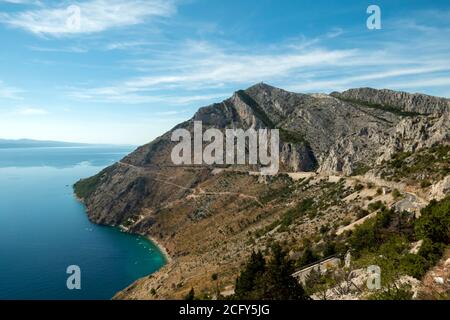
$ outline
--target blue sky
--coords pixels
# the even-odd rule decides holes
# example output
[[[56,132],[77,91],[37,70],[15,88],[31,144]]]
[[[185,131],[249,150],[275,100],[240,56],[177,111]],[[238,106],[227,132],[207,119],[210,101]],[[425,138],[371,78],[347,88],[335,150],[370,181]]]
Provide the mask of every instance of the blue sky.
[[[180,122],[191,117],[199,107],[223,100],[236,91],[261,81],[297,92],[328,92],[356,87],[387,88],[450,97],[450,1],[391,1],[211,0],[92,0],[68,1],[26,0],[0,0],[0,138],[26,138],[89,142],[141,144],[148,142]],[[375,4],[381,8],[382,30],[370,30],[366,28],[367,6]],[[80,24],[73,26],[74,8],[80,8]]]

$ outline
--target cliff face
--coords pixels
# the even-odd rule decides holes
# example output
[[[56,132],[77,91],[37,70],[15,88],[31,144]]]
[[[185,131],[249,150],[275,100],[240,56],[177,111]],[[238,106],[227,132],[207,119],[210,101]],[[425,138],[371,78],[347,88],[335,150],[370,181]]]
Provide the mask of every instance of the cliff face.
[[[170,140],[172,131],[182,127],[192,132],[194,121],[202,121],[204,130],[211,127],[220,129],[231,128],[276,128],[280,130],[280,172],[315,172],[331,175],[343,175],[358,174],[390,159],[396,153],[406,151],[414,152],[437,145],[450,143],[449,100],[418,94],[409,94],[387,90],[353,89],[342,93],[306,95],[289,92],[263,84],[258,84],[246,90],[236,92],[232,97],[220,103],[199,109],[192,119],[181,124],[152,142],[139,148],[121,161],[89,179],[83,180],[75,185],[75,191],[87,206],[89,218],[96,223],[125,227],[130,231],[153,236],[163,243],[176,260],[162,271],[174,277],[171,281],[183,281],[189,271],[192,279],[201,280],[208,272],[201,268],[202,261],[209,271],[225,264],[231,277],[241,261],[229,253],[244,251],[245,234],[277,218],[281,207],[276,210],[260,198],[282,197],[276,193],[286,182],[236,172],[250,172],[258,169],[250,166],[235,166],[216,168],[206,166],[188,167],[173,167],[170,156],[174,143]],[[167,297],[179,297],[175,292],[183,292],[183,287],[166,283],[157,275],[152,283],[163,287],[161,295]],[[152,286],[145,282],[138,286],[140,292],[136,297],[149,297],[142,293],[143,286]]]
[[[382,90],[378,90],[370,88],[362,88],[360,89],[351,89],[341,93],[332,93],[332,95],[340,98],[368,103],[370,104],[393,108],[404,112],[419,113],[417,114],[429,115],[433,114],[438,115],[450,111],[450,103],[449,99],[442,98],[421,94],[412,94],[404,92],[398,92],[386,89]]]

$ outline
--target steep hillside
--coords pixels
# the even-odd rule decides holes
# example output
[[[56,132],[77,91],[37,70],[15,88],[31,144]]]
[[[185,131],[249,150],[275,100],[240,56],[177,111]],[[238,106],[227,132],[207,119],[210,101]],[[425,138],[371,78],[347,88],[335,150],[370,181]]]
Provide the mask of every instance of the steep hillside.
[[[327,238],[352,228],[353,223],[368,215],[376,215],[382,206],[407,208],[414,215],[432,199],[438,196],[442,199],[448,192],[448,167],[450,136],[449,100],[418,94],[414,95],[386,90],[354,89],[342,93],[306,95],[289,92],[263,84],[258,84],[248,89],[236,92],[232,97],[220,103],[199,109],[192,119],[179,125],[154,141],[139,148],[122,160],[91,178],[78,182],[75,186],[76,195],[86,204],[89,217],[93,222],[121,227],[125,230],[150,236],[166,248],[172,259],[161,271],[137,282],[115,297],[127,299],[181,298],[193,288],[205,295],[211,294],[211,275],[219,274],[221,290],[233,289],[235,278],[252,250],[266,250],[274,242],[283,243],[293,260],[304,252],[308,239],[322,251]],[[280,174],[270,177],[259,175],[257,167],[248,165],[234,166],[174,166],[170,158],[172,147],[176,144],[170,141],[172,131],[181,127],[193,131],[193,121],[202,121],[204,129],[249,128],[276,128],[280,130]],[[417,174],[425,159],[434,164],[426,175]],[[428,155],[426,159],[413,157],[420,154]],[[408,166],[412,169],[399,172]]]

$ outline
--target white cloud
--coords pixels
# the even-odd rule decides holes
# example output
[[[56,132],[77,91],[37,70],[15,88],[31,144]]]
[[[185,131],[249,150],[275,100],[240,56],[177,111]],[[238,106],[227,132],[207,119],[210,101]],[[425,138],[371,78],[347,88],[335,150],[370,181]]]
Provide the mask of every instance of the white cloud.
[[[389,86],[391,88],[420,88],[441,87],[446,87],[450,86],[450,75],[446,77],[445,77],[423,78],[405,82],[390,83]]]
[[[48,7],[14,13],[0,13],[0,21],[14,27],[20,28],[38,35],[44,35],[61,36],[77,34],[101,32],[112,28],[129,26],[139,24],[144,22],[151,18],[162,17],[167,17],[171,15],[176,11],[172,1],[158,0],[91,0],[77,3],[76,6],[66,5],[68,6]],[[78,25],[77,21],[77,11],[73,9],[79,8],[80,17]]]
[[[44,47],[30,46],[29,49],[33,51],[40,52],[47,52],[66,53],[87,53],[89,50],[85,48],[81,47],[74,46],[62,48],[48,48]]]
[[[42,3],[41,1],[37,0],[0,0],[0,2],[4,2],[14,4],[26,4],[41,5]]]
[[[38,108],[29,107],[25,107],[25,108],[20,109],[16,112],[18,115],[25,116],[34,116],[45,115],[49,113],[46,110]]]
[[[2,81],[0,81],[0,98],[5,99],[11,99],[18,100],[22,99],[21,95],[19,94],[23,93],[23,90],[13,87],[5,85],[4,85]]]
[[[340,77],[336,77],[333,79],[308,81],[304,83],[291,85],[286,88],[287,89],[295,91],[302,91],[306,92],[317,91],[344,90],[351,87],[357,87],[362,86],[361,84],[368,81],[389,79],[404,76],[416,76],[441,71],[450,71],[450,65],[446,64],[439,65],[433,64],[432,66],[412,67],[391,68],[387,71],[371,72],[354,76]],[[425,87],[435,86],[448,84],[450,78],[446,78],[447,82],[439,81],[424,80],[416,81],[410,81],[402,83],[383,85],[388,88],[402,88]]]
[[[450,72],[450,66],[442,50],[437,50],[435,57],[417,50],[418,56],[411,57],[405,54],[405,48],[399,47],[391,48],[384,46],[380,48],[354,49],[326,49],[317,42],[310,43],[306,46],[291,43],[279,45],[276,49],[263,48],[259,51],[254,49],[250,53],[236,46],[220,47],[207,42],[198,42],[190,41],[179,47],[171,48],[162,54],[139,60],[138,70],[146,75],[127,79],[105,86],[78,88],[70,88],[69,93],[72,98],[91,101],[111,103],[130,104],[156,103],[161,104],[186,104],[227,98],[231,93],[230,88],[242,88],[257,82],[264,81],[298,92],[310,92],[344,90],[352,87],[369,86],[379,87],[388,81],[411,79],[421,76],[432,76],[436,74]],[[444,85],[446,81],[422,82],[425,85]],[[324,38],[338,36],[343,30],[334,30],[333,34],[328,33]],[[405,84],[403,88],[415,86]]]
[[[159,71],[154,74],[146,76],[131,78],[109,86],[89,88],[72,88],[69,92],[72,97],[84,100],[121,103],[128,104],[163,102],[175,104],[184,104],[221,98],[228,97],[230,93],[222,89],[228,85],[234,85],[259,82],[264,80],[289,78],[294,72],[304,69],[334,66],[349,60],[357,55],[357,50],[334,50],[316,49],[304,51],[293,48],[288,49],[283,48],[277,52],[256,54],[244,53],[238,53],[203,42],[189,42],[183,46],[159,58],[153,58],[143,62],[140,68]],[[169,91],[173,94],[162,95],[153,93]],[[205,93],[205,90],[215,89],[215,92]],[[161,66],[167,66],[165,70],[161,70]],[[216,92],[220,87],[222,91]]]

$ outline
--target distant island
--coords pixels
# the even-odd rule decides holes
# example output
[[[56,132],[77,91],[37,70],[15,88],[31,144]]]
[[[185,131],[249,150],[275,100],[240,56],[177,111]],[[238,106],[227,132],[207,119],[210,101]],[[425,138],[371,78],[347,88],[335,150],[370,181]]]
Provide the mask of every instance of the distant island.
[[[56,141],[46,141],[40,140],[24,139],[14,140],[4,139],[0,139],[0,149],[21,148],[31,148],[54,147],[76,147],[89,146],[89,144],[79,143],[66,142]]]

